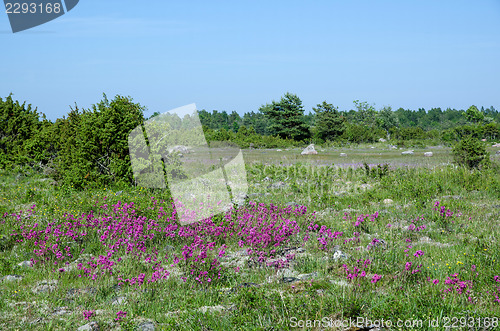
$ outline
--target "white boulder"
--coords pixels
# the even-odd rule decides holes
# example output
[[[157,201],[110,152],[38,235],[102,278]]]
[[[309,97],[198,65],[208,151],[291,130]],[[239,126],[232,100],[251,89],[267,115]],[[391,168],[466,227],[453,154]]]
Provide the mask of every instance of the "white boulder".
[[[314,155],[319,153],[314,149],[314,144],[311,144],[305,148],[301,153],[301,155]]]

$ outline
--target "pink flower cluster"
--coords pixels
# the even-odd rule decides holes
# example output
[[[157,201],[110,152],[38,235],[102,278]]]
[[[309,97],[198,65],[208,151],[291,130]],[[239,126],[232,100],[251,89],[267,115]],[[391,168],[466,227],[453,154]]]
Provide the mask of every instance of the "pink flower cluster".
[[[465,293],[470,293],[470,289],[472,288],[473,284],[473,282],[468,280],[462,281],[464,280],[460,280],[457,273],[454,274],[450,276],[454,278],[447,277],[444,283],[448,285],[453,285],[446,289],[445,288],[445,292],[453,292],[454,289],[458,294],[462,294],[465,290],[467,292]]]

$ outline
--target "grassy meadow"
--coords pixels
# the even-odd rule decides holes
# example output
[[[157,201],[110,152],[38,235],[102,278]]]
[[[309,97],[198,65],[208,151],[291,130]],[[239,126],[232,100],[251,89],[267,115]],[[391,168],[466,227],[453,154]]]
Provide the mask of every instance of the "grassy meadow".
[[[32,172],[0,173],[0,330],[290,330],[443,330],[447,327],[462,330],[499,330],[500,301],[500,160],[492,149],[493,168],[481,171],[472,171],[453,165],[450,149],[445,147],[414,149],[414,155],[401,155],[402,150],[390,150],[388,144],[377,144],[348,148],[317,148],[319,155],[300,156],[300,149],[280,150],[244,150],[249,188],[247,201],[225,213],[188,225],[178,224],[172,199],[165,190],[136,187],[110,187],[79,191],[59,185],[42,174]],[[425,151],[433,151],[434,157],[423,157]]]

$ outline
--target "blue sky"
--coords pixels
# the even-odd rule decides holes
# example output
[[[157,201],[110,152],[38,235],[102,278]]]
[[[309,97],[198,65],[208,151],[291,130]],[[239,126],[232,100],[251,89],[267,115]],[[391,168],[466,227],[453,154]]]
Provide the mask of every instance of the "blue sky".
[[[103,91],[111,98],[117,94],[130,96],[148,108],[146,116],[195,102],[198,109],[236,111],[240,113],[257,110],[261,105],[278,99],[287,91],[299,95],[307,111],[324,100],[346,110],[353,108],[353,100],[368,101],[378,109],[386,105],[414,109],[435,107],[465,109],[471,105],[500,107],[500,0],[455,1],[292,1],[153,1],[82,0],[74,9],[62,17],[30,30],[12,34],[6,13],[0,13],[0,35],[2,47],[0,54],[0,97],[5,98],[11,91],[16,99],[31,103],[53,120],[67,114],[70,105],[77,103],[80,108],[87,108],[101,100]]]

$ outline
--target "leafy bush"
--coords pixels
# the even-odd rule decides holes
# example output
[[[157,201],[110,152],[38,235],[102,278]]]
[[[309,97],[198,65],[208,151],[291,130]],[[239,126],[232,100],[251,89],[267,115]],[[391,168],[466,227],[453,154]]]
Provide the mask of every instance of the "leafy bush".
[[[37,134],[40,127],[39,115],[36,109],[32,109],[31,105],[22,104],[13,100],[11,94],[4,100],[0,99],[0,168],[9,168],[17,164],[21,164],[26,163],[32,159],[32,155],[29,154],[30,149],[26,150],[27,143],[33,136]]]
[[[455,161],[458,165],[462,165],[467,167],[470,169],[486,167],[490,165],[489,153],[486,151],[485,144],[472,136],[468,136],[460,141],[453,149],[453,153]]]
[[[100,186],[119,182],[131,184],[133,178],[128,147],[128,136],[132,130],[144,122],[143,107],[133,102],[131,98],[117,96],[110,103],[104,94],[104,99],[90,110],[84,110],[72,109],[68,117],[56,122],[57,130],[60,137],[59,154],[57,161],[57,171],[56,178],[68,185],[74,185],[75,189],[91,184]]]

